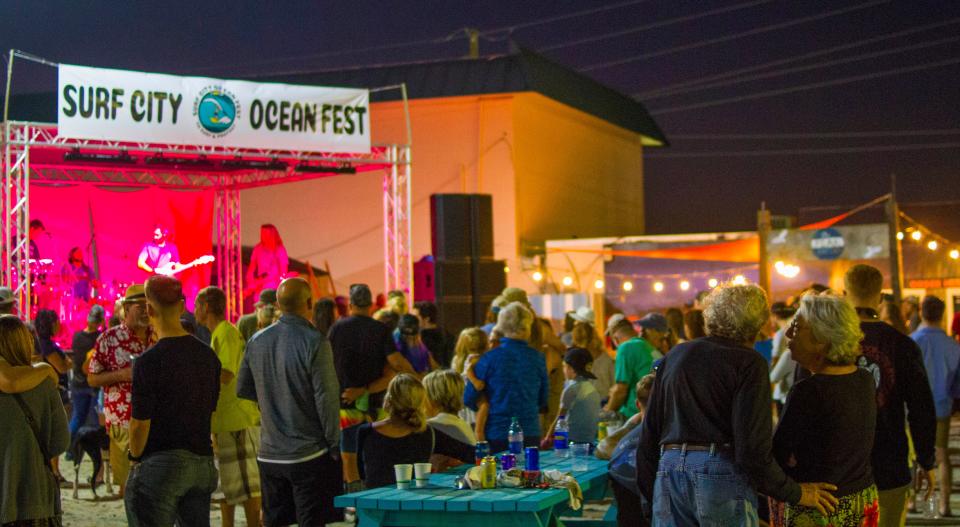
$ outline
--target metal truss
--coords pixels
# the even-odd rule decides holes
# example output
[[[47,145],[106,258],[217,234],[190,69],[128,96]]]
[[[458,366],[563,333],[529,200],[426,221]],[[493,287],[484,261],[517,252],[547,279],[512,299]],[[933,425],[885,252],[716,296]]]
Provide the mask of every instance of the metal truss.
[[[10,121],[5,124],[0,160],[5,186],[1,194],[3,244],[2,283],[15,289],[22,316],[29,317],[31,305],[28,226],[29,222],[29,182],[52,184],[88,184],[119,187],[155,187],[169,189],[210,189],[215,191],[215,211],[214,226],[217,243],[218,278],[228,297],[228,313],[232,321],[242,310],[242,265],[240,231],[240,190],[327,177],[345,168],[361,171],[384,170],[384,197],[385,284],[388,289],[399,289],[412,292],[411,228],[409,215],[411,208],[410,180],[411,176],[410,145],[376,145],[366,154],[317,153],[293,151],[74,139],[58,136],[56,124]],[[71,152],[108,156],[122,155],[124,160],[113,162],[108,159],[80,161],[66,159]],[[262,168],[225,168],[225,161],[242,161],[251,166],[259,162]],[[197,160],[210,161],[204,168]]]
[[[387,290],[401,290],[407,292],[410,306],[413,302],[413,264],[411,256],[412,229],[411,220],[411,152],[409,146],[400,147],[394,145],[388,149],[388,157],[391,161],[389,171],[383,176],[384,227],[384,270],[385,286]]]
[[[240,192],[236,189],[224,189],[215,191],[214,212],[214,231],[216,242],[216,264],[218,284],[227,293],[226,314],[227,320],[235,322],[242,312],[243,304],[243,288],[242,261]]]
[[[3,233],[2,278],[3,284],[13,289],[21,315],[29,320],[32,311],[30,254],[29,247],[29,183],[30,163],[29,148],[10,141],[13,134],[32,135],[37,132],[28,126],[21,129],[5,125],[2,158],[4,188],[0,194],[2,201],[2,229]]]

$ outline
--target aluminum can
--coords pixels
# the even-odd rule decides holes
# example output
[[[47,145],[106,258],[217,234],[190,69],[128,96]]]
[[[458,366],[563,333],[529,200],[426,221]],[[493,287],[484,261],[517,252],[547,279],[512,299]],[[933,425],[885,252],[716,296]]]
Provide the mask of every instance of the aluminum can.
[[[511,453],[507,453],[502,455],[500,459],[501,467],[502,471],[506,471],[516,467],[517,460],[515,455]]]
[[[539,460],[539,451],[537,447],[527,447],[525,450],[525,470],[530,471],[540,471]]]
[[[480,441],[476,443],[475,456],[475,463],[479,466],[484,458],[490,455],[490,447],[488,441]]]
[[[598,442],[603,440],[608,436],[607,422],[602,421],[598,423]]]
[[[481,488],[488,489],[496,488],[497,474],[497,469],[496,458],[492,456],[486,456],[481,462]]]

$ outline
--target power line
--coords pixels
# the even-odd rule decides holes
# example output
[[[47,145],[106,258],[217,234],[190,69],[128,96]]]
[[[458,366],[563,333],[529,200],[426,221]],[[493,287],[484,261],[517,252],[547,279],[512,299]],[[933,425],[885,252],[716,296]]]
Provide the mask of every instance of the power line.
[[[666,159],[681,158],[745,157],[796,155],[840,154],[861,153],[947,149],[960,148],[960,142],[947,142],[943,143],[884,145],[828,148],[805,148],[733,151],[699,152],[678,152],[647,154],[646,158]]]
[[[648,0],[632,0],[604,6],[555,16],[523,23],[515,24],[499,28],[484,30],[479,33],[482,35],[487,36],[498,33],[509,33],[517,30],[555,22],[608,11],[639,4],[646,2]]]
[[[951,135],[960,135],[960,128],[952,128],[950,129],[903,130],[843,132],[782,133],[753,133],[677,134],[670,134],[670,140],[782,140],[805,139],[836,139],[859,138],[898,137],[913,137]]]
[[[590,65],[580,68],[581,71],[591,71],[651,58],[657,57],[730,41],[745,37],[764,33],[847,13],[872,7],[889,2],[891,0],[876,0],[848,7],[775,24],[764,26],[746,31],[700,41],[624,58]]]
[[[665,92],[672,92],[678,89],[737,76],[743,74],[765,69],[771,67],[779,66],[844,50],[863,46],[946,26],[960,23],[960,17],[944,21],[865,39],[799,55],[733,70],[661,87],[644,92],[636,93],[635,98],[644,99]]]
[[[960,59],[950,59],[941,61],[926,63],[915,66],[896,68],[884,71],[819,82],[779,89],[760,92],[741,96],[725,98],[694,104],[664,108],[651,111],[651,115],[659,115],[715,106],[731,103],[770,97],[814,89],[846,84],[860,81],[873,79],[936,68],[960,63]]]
[[[649,97],[645,100],[656,99],[715,88],[782,76],[800,72],[825,68],[842,64],[846,64],[904,52],[938,46],[944,44],[960,41],[960,37],[950,37],[900,47],[857,55],[850,57],[778,70],[737,78],[707,83],[662,94]]]
[[[672,18],[635,27],[623,30],[552,45],[539,48],[540,51],[546,52],[562,48],[595,42],[606,39],[615,38],[648,30],[695,20],[713,15],[725,13],[772,2],[774,0],[757,0],[753,1],[715,9],[696,14]]]

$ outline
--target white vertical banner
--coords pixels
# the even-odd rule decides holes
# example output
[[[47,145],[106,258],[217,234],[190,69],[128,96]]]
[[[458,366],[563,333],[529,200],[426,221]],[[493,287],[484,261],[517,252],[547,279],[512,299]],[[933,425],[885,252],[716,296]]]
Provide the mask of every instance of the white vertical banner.
[[[58,135],[69,138],[319,152],[366,153],[370,151],[369,91],[364,89],[321,87],[180,76],[68,65],[59,65],[58,94]]]

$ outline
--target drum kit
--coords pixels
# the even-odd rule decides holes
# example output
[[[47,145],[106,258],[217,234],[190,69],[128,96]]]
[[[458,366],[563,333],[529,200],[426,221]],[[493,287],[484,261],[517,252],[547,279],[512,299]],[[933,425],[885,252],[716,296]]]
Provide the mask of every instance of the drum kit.
[[[34,318],[40,309],[50,309],[58,313],[65,335],[71,335],[85,327],[87,314],[94,305],[102,305],[108,318],[113,312],[115,302],[122,297],[130,283],[116,280],[101,282],[94,278],[80,278],[66,270],[62,273],[54,267],[54,260],[45,259],[30,259],[31,279],[31,318]]]

